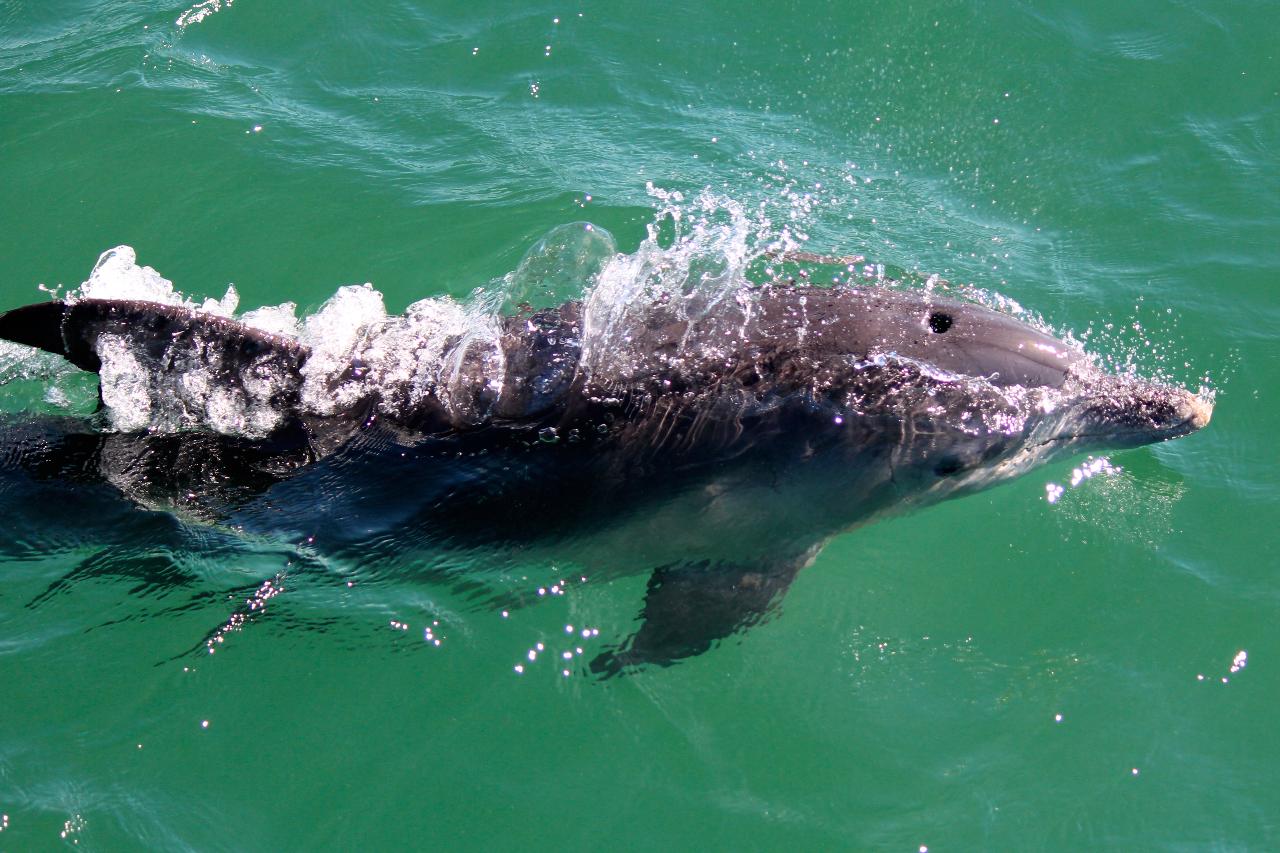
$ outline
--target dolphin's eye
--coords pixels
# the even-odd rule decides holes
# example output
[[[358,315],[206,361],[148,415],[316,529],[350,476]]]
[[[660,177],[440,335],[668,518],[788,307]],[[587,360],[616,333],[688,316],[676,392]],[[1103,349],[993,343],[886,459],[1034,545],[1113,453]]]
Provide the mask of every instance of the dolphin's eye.
[[[929,327],[933,333],[941,334],[949,330],[952,326],[954,322],[953,318],[948,314],[941,312],[933,312],[928,318],[928,323]]]

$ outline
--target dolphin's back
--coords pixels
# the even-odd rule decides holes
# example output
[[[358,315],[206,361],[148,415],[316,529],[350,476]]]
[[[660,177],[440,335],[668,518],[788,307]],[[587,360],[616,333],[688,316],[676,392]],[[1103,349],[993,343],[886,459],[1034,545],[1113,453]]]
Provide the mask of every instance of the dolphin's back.
[[[391,381],[363,361],[359,344],[341,365],[308,365],[313,350],[297,339],[267,332],[234,319],[183,306],[145,301],[89,298],[71,301],[52,301],[16,308],[0,315],[0,338],[60,355],[81,369],[102,374],[104,401],[109,407],[151,405],[154,422],[133,427],[212,429],[219,433],[261,438],[300,417],[310,423],[360,421],[373,412],[418,433],[439,433],[492,421],[509,423],[535,420],[564,405],[579,369],[581,306],[578,302],[502,319],[495,345],[501,354],[502,375],[489,375],[495,361],[483,350],[455,340],[456,358],[440,356],[451,378],[422,389],[402,387],[416,379],[412,375]],[[358,389],[343,406],[312,412],[302,397],[307,380],[333,390]],[[238,401],[241,415],[252,417],[255,406],[266,418],[261,425],[218,421],[218,414],[199,410],[226,400]],[[166,403],[179,400],[190,415],[195,394],[196,422],[167,423],[161,413]],[[144,385],[147,399],[122,401],[112,393]]]

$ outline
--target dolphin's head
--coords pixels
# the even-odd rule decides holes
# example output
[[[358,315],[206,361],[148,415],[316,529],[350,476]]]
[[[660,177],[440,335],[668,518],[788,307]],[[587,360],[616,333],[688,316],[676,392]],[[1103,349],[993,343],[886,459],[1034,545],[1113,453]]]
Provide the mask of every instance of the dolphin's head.
[[[985,381],[999,389],[1017,389],[1041,411],[1028,411],[1028,426],[1046,441],[1067,444],[1076,449],[1129,448],[1181,437],[1206,426],[1212,414],[1212,401],[1180,387],[1130,374],[1116,375],[1100,370],[1095,359],[1077,345],[1060,339],[1014,317],[980,305],[907,293],[891,293],[876,300],[874,309],[863,313],[861,322],[870,324],[871,349],[969,379]]]
[[[773,318],[774,334],[795,335],[804,349],[818,356],[840,354],[867,359],[884,357],[909,360],[953,375],[982,378],[997,386],[1061,388],[1075,371],[1085,368],[1091,359],[1080,349],[1014,317],[974,303],[917,292],[883,289],[833,288],[829,289],[807,288],[803,291],[781,291],[761,301],[766,318]]]
[[[1130,448],[1187,435],[1208,424],[1212,402],[1178,387],[1133,376],[1108,375],[1085,350],[1016,318],[980,305],[918,293],[879,289],[794,288],[762,298],[758,329],[792,353],[802,398],[817,402],[809,429],[827,436],[829,451],[816,467],[829,485],[822,500],[859,509],[927,503],[1006,480],[1054,458],[1090,451]]]
[[[982,406],[977,387],[984,383],[1010,399],[1026,400],[1041,411],[1028,413],[1029,427],[1054,433],[1052,440],[1090,447],[1129,448],[1183,436],[1206,426],[1212,413],[1212,401],[1179,387],[1130,375],[1107,374],[1081,346],[1058,338],[1022,320],[981,305],[914,292],[851,289],[823,292],[808,291],[805,308],[819,319],[807,332],[813,338],[806,346],[827,358],[839,352],[857,368],[869,365],[911,365],[923,382],[968,386],[976,409]]]

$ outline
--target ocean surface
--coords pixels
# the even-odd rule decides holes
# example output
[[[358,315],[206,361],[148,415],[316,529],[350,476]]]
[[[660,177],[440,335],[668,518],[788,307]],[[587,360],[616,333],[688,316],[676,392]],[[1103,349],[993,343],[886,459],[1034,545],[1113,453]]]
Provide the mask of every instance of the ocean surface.
[[[233,283],[241,310],[290,302],[309,317],[344,285],[372,283],[392,314],[425,297],[498,293],[550,303],[590,286],[591,262],[662,240],[717,257],[776,244],[866,259],[860,274],[923,282],[934,274],[993,303],[1020,305],[1114,364],[1217,395],[1212,425],[1179,442],[1049,465],[1013,483],[840,535],[799,576],[774,618],[678,665],[599,679],[583,661],[633,628],[647,578],[590,574],[572,548],[474,572],[524,594],[529,605],[501,611],[409,564],[325,548],[333,528],[259,537],[134,504],[101,485],[0,477],[0,850],[502,849],[1273,850],[1280,847],[1280,477],[1280,11],[1274,3],[1213,2],[637,3],[503,3],[1,0],[0,14],[0,310],[79,288],[104,252],[125,245],[189,300],[221,299]],[[94,409],[94,378],[9,347],[0,352],[4,426]],[[583,221],[611,241],[564,254],[546,250]]]

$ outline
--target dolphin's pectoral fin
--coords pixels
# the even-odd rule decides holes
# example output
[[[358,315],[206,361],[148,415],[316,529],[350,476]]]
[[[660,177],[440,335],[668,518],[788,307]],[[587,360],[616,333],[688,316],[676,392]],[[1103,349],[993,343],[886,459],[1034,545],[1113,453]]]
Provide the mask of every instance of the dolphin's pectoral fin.
[[[805,561],[790,560],[770,565],[719,563],[701,561],[666,565],[655,570],[649,580],[639,629],[615,649],[604,652],[591,661],[590,670],[607,678],[629,669],[645,665],[669,666],[707,650],[719,641],[763,621],[785,593]]]
[[[110,545],[82,559],[66,573],[49,583],[45,589],[27,602],[26,609],[38,610],[54,599],[67,594],[80,584],[104,578],[133,583],[128,595],[142,595],[157,589],[172,589],[190,584],[196,578],[175,562],[170,553],[165,550],[140,552],[134,545]]]

